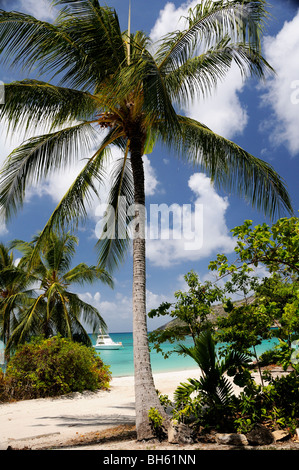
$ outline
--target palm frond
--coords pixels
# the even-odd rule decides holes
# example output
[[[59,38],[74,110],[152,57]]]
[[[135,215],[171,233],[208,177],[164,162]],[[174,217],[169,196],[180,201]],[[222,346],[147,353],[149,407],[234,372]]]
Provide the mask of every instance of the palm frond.
[[[112,8],[100,6],[96,1],[67,2],[59,1],[53,3],[57,5],[66,5],[60,12],[59,16],[53,24],[38,20],[32,16],[17,12],[7,12],[0,9],[0,52],[4,52],[1,59],[6,63],[10,62],[11,67],[22,65],[29,72],[36,68],[41,75],[46,74],[52,74],[50,81],[57,75],[60,79],[59,84],[66,84],[71,87],[93,91],[125,61],[125,48],[117,14]]]
[[[164,121],[164,125],[168,128],[170,132],[175,132],[179,126],[176,113],[165,83],[163,74],[161,72],[154,58],[148,53],[143,55],[143,76],[141,81],[143,85],[143,90],[144,106],[148,120],[162,118]]]
[[[282,179],[268,163],[252,155],[231,141],[220,136],[199,122],[190,118],[179,116],[182,135],[168,137],[164,131],[163,126],[159,124],[159,131],[162,139],[169,147],[174,149],[181,157],[207,173],[218,188],[234,193],[243,198],[255,207],[271,217],[281,212],[293,213],[291,201]]]
[[[95,95],[99,97],[99,103],[105,104],[107,108],[112,110],[116,113],[121,110],[122,112],[121,117],[124,122],[129,121],[133,118],[143,116],[148,126],[153,122],[159,118],[164,120],[164,125],[173,131],[178,124],[176,113],[164,82],[164,78],[159,69],[152,54],[145,47],[149,39],[138,31],[130,40],[131,49],[130,66],[126,64],[115,72],[98,90],[97,88]],[[118,111],[115,107],[115,103],[118,103]],[[129,129],[127,129],[129,136]]]
[[[231,37],[233,42],[244,42],[260,51],[260,35],[263,28],[267,15],[264,0],[250,1],[252,0],[232,0],[228,2],[225,0],[216,1],[210,0],[205,0],[189,10],[189,14],[186,20],[187,25],[184,30],[171,33],[162,38],[156,55],[156,59],[161,71],[168,69],[174,70],[195,54],[199,44],[203,50],[215,45],[217,42],[228,35]]]
[[[232,383],[224,375],[228,368],[239,363],[239,356],[232,355],[226,360],[221,363],[217,360],[217,354],[213,337],[210,330],[205,330],[195,340],[195,346],[189,348],[184,345],[180,345],[180,347],[177,351],[188,355],[195,360],[201,369],[202,376],[198,379],[189,378],[187,383],[181,383],[175,393],[175,399],[179,402],[189,397],[193,392],[198,392],[206,396],[206,399],[213,404],[217,404],[224,406],[229,403],[234,392]]]
[[[0,269],[2,270],[6,268],[7,267],[13,267],[13,254],[11,250],[10,252],[10,247],[8,247],[2,242],[0,242]]]
[[[253,49],[242,43],[236,44],[231,43],[230,38],[223,38],[218,44],[199,56],[189,58],[180,66],[166,74],[165,81],[168,90],[174,101],[181,105],[196,98],[205,97],[210,94],[216,87],[218,83],[224,79],[233,62],[239,67],[241,75],[245,78],[250,75],[255,75],[262,79],[265,68],[272,70],[269,64]]]
[[[70,84],[76,83],[81,88],[93,90],[99,78],[101,67],[88,54],[81,45],[77,43],[67,32],[65,28],[57,27],[53,24],[38,20],[32,16],[17,12],[9,12],[0,10],[0,45],[1,59],[5,64],[9,62],[11,67],[21,66],[29,72],[36,68],[41,75],[52,73],[52,78],[56,75],[61,73],[64,78],[64,73],[67,69],[67,77]]]
[[[102,183],[105,176],[104,166],[106,162],[107,155],[111,154],[109,146],[120,138],[120,133],[114,129],[104,138],[100,146],[88,161],[75,180],[54,210],[43,229],[40,233],[34,247],[31,257],[30,264],[34,264],[38,258],[39,252],[47,243],[49,235],[52,231],[64,231],[66,227],[70,228],[77,227],[80,220],[84,220],[87,215],[87,208],[93,201],[93,195],[99,197],[98,190],[94,183]]]
[[[128,215],[128,209],[134,202],[133,178],[131,166],[128,156],[128,146],[123,159],[116,162],[111,179],[111,188],[107,202],[107,206],[111,212],[107,213],[104,220],[105,224],[102,227],[102,232],[96,245],[98,252],[98,266],[101,268],[107,268],[108,272],[112,272],[114,268],[120,264],[124,259],[128,249],[131,245],[130,235],[128,232],[128,224],[132,221],[133,216]]]
[[[9,350],[18,344],[24,343],[32,334],[41,334],[40,324],[39,320],[40,318],[39,314],[41,309],[41,305],[45,306],[44,299],[44,295],[42,294],[35,299],[33,301],[30,307],[22,311],[17,325],[14,329],[7,343],[6,348]]]
[[[195,338],[195,342],[194,347],[187,347],[183,344],[179,344],[176,351],[187,355],[194,359],[195,361],[205,374],[209,375],[211,370],[215,369],[216,363],[217,362],[216,357],[215,344],[210,329],[202,332],[199,336]]]
[[[200,380],[190,378],[187,382],[183,383],[181,382],[174,392],[174,399],[177,404],[184,403],[194,392],[198,392],[201,388],[201,384]]]
[[[68,271],[64,276],[64,280],[68,283],[77,283],[79,284],[92,283],[95,281],[100,279],[103,282],[107,284],[111,287],[113,287],[113,280],[111,276],[105,270],[101,270],[95,266],[89,266],[85,263],[80,263],[75,267]]]
[[[61,273],[62,274],[67,272],[70,268],[72,260],[75,254],[77,245],[79,241],[77,237],[68,232],[62,233],[51,232],[48,238],[47,245],[41,253],[41,262],[44,263],[47,269],[52,271]],[[35,239],[38,241],[38,238]]]
[[[44,82],[30,79],[32,80],[24,80],[5,85],[5,104],[0,107],[0,119],[5,119],[8,124],[7,130],[12,132],[19,131],[23,133],[34,131],[37,126],[50,132],[72,122],[80,121],[92,120],[97,110],[97,103],[94,97],[88,93],[72,89],[60,87]]]
[[[231,399],[234,394],[234,388],[232,382],[226,377],[222,376],[216,391],[216,395],[219,400],[219,403],[223,406],[224,406],[228,405],[231,400]]]
[[[99,77],[96,84],[101,83],[105,77],[109,77],[126,62],[125,46],[117,14],[114,9],[106,6],[100,6],[98,1],[88,0],[68,1],[58,0],[53,4],[58,5],[64,5],[58,18],[55,23],[56,26],[66,32],[73,40],[77,44],[81,47],[94,62],[98,64]],[[68,73],[63,80],[71,79],[71,74]],[[101,66],[104,62],[105,67]]]
[[[76,159],[80,153],[83,157],[87,151],[90,151],[95,142],[97,135],[91,124],[83,122],[68,128],[57,131],[53,133],[31,138],[19,147],[14,150],[8,157],[1,171],[0,188],[0,203],[4,212],[6,217],[10,217],[12,213],[16,212],[18,208],[22,206],[26,190],[30,185],[35,184],[55,170],[65,167]]]
[[[79,295],[69,292],[68,293],[68,300],[72,317],[85,324],[92,328],[93,333],[97,332],[101,327],[103,331],[107,331],[107,325],[97,308],[79,298]]]

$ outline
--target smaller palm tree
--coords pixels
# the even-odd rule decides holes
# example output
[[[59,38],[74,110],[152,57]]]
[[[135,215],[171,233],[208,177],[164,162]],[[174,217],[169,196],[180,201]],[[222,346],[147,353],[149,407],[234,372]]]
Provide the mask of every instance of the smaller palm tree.
[[[6,344],[9,349],[27,340],[33,335],[42,335],[48,337],[58,334],[90,346],[91,341],[82,323],[92,328],[93,333],[101,327],[105,331],[107,327],[106,323],[96,308],[80,299],[79,295],[69,290],[70,284],[80,284],[91,283],[99,279],[112,286],[112,280],[106,271],[81,263],[71,269],[71,262],[75,253],[75,249],[78,242],[77,238],[69,233],[57,234],[52,232],[49,236],[48,242],[41,250],[39,256],[35,261],[35,265],[31,265],[31,255],[34,249],[37,237],[32,242],[16,241],[11,245],[24,253],[19,264],[20,269],[25,270],[35,284],[35,295],[30,304],[20,312],[18,323]]]
[[[9,339],[11,331],[15,328],[18,322],[17,318],[26,307],[29,306],[33,294],[31,289],[29,288],[32,281],[32,279],[23,269],[18,266],[10,248],[4,244],[0,242],[0,338],[6,346]],[[9,361],[9,351],[6,350],[5,355],[5,361]]]
[[[250,362],[250,358],[244,354],[237,351],[231,351],[226,355],[222,361],[218,361],[215,343],[211,332],[208,328],[200,334],[195,340],[195,346],[189,348],[184,345],[180,344],[176,352],[182,353],[187,355],[194,359],[201,369],[203,375],[198,379],[188,379],[188,383],[181,383],[175,392],[174,396],[177,403],[183,402],[191,396],[194,392],[198,393],[203,397],[205,404],[211,407],[222,407],[226,406],[234,395],[233,384],[224,374],[231,370],[235,371],[240,370]]]

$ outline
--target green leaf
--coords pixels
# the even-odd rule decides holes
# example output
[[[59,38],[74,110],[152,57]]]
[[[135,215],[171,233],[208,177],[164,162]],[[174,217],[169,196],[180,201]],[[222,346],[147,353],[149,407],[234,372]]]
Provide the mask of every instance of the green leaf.
[[[26,187],[36,184],[52,172],[66,167],[75,161],[79,152],[86,152],[91,149],[94,144],[97,134],[90,124],[83,122],[68,128],[57,131],[53,133],[31,138],[26,142],[12,152],[7,159],[2,169],[0,184],[1,188],[0,197],[0,203],[4,211],[6,217],[10,217],[23,203]]]

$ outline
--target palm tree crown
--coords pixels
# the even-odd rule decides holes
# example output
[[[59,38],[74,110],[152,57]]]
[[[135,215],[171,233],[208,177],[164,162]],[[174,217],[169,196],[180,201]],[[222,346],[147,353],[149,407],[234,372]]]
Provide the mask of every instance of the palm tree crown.
[[[233,143],[214,133],[203,124],[178,114],[175,109],[199,92],[206,95],[225,74],[235,61],[244,75],[254,74],[262,78],[269,67],[260,54],[260,32],[265,15],[265,1],[235,0],[231,2],[206,0],[190,11],[186,30],[169,34],[156,44],[152,56],[150,39],[141,31],[129,36],[121,31],[117,15],[113,9],[100,6],[97,0],[56,0],[56,5],[64,5],[57,20],[52,24],[40,21],[28,15],[2,11],[0,15],[1,47],[3,58],[7,61],[13,55],[12,65],[25,64],[27,74],[34,68],[40,73],[60,78],[58,85],[31,79],[5,85],[5,106],[1,106],[1,116],[8,118],[10,129],[24,128],[30,133],[38,124],[48,132],[43,135],[29,139],[12,153],[2,171],[0,203],[8,216],[22,204],[26,187],[31,183],[47,176],[51,171],[64,167],[76,158],[91,151],[99,141],[96,150],[52,215],[48,227],[86,215],[86,202],[96,189],[96,180],[102,181],[105,156],[112,145],[119,147],[126,156],[114,174],[119,193],[126,191],[127,199],[132,200],[133,193],[126,179],[131,171],[127,153],[136,140],[143,155],[146,143],[159,139],[185,159],[199,165],[219,184],[230,190],[234,189],[273,216],[279,207],[292,208],[287,193],[279,177],[268,164],[254,157]],[[98,130],[103,128],[108,130],[100,143]]]
[[[61,8],[58,18],[51,24],[21,13],[0,11],[0,48],[3,60],[14,66],[23,65],[28,74],[33,71],[51,78],[46,82],[34,79],[22,80],[5,86],[5,104],[0,110],[0,117],[8,119],[10,130],[26,129],[28,135],[40,124],[44,130],[42,135],[29,138],[9,156],[3,168],[0,184],[0,204],[8,218],[22,205],[26,188],[33,182],[38,182],[55,170],[64,168],[75,159],[87,157],[85,165],[52,214],[41,234],[32,254],[32,260],[53,228],[61,228],[86,216],[88,203],[98,191],[98,184],[105,180],[105,166],[111,148],[116,147],[122,151],[124,157],[115,165],[108,202],[117,210],[119,196],[126,196],[127,206],[136,203],[139,208],[145,204],[144,185],[143,154],[149,151],[158,140],[184,159],[195,164],[207,173],[218,186],[241,195],[250,200],[253,205],[273,216],[280,208],[292,211],[290,200],[283,183],[271,166],[250,154],[232,142],[216,134],[203,124],[178,113],[182,104],[200,94],[209,93],[229,69],[232,63],[236,63],[244,76],[254,75],[262,79],[270,68],[261,55],[261,35],[267,14],[264,0],[201,1],[188,15],[185,29],[168,34],[155,44],[142,32],[122,32],[116,11],[112,8],[100,6],[99,0],[56,0],[55,5]],[[150,431],[146,424],[147,410],[157,402],[150,371],[145,316],[145,242],[139,227],[136,223],[133,245],[133,317],[136,396],[138,390],[144,389],[136,401],[137,425],[138,435],[143,439]],[[125,252],[130,243],[129,237],[114,237],[99,239],[99,264],[110,269],[124,259]],[[120,214],[125,225],[130,220],[128,216]],[[131,217],[141,216],[137,210]]]
[[[68,233],[58,235],[52,231],[45,247],[40,253],[34,268],[30,267],[31,254],[35,247],[37,236],[31,243],[16,240],[12,243],[13,247],[23,252],[23,256],[19,262],[18,268],[31,281],[31,286],[35,288],[34,294],[28,301],[18,316],[18,320],[7,344],[7,348],[9,349],[26,340],[33,334],[48,337],[58,334],[91,346],[91,341],[82,323],[90,327],[94,333],[101,327],[104,331],[107,327],[105,322],[96,308],[80,299],[81,298],[70,290],[70,285],[77,284],[91,283],[99,279],[112,286],[111,277],[104,271],[92,266],[81,263],[74,267],[70,266],[75,253],[75,249],[78,241],[76,237]]]

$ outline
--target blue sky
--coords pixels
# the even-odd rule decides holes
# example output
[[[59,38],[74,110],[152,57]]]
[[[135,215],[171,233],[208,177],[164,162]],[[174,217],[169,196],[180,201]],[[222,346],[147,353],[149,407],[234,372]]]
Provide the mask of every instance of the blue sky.
[[[251,79],[244,83],[237,68],[232,68],[224,82],[220,84],[212,98],[191,103],[185,112],[207,125],[216,132],[234,141],[254,155],[270,163],[285,181],[296,212],[299,208],[298,181],[299,157],[299,2],[287,0],[269,0],[272,16],[263,40],[263,54],[277,72],[263,84]],[[222,192],[212,187],[208,178],[157,145],[152,153],[145,158],[147,209],[153,204],[176,204],[179,210],[187,203],[194,211],[196,202],[203,208],[203,243],[199,250],[185,250],[184,240],[147,240],[147,310],[157,307],[164,300],[173,300],[173,292],[184,287],[183,275],[192,269],[198,272],[202,282],[209,276],[208,264],[219,253],[225,253],[233,259],[234,242],[229,231],[247,219],[252,219],[255,224],[269,221],[260,213],[252,209],[244,200]],[[19,238],[29,241],[45,224],[55,206],[80,167],[80,162],[63,174],[57,174],[35,187],[29,189],[23,209],[6,225],[0,226],[0,240],[4,242]],[[72,289],[99,309],[108,325],[110,332],[132,331],[132,262],[130,253],[123,266],[114,273],[116,287],[112,290],[100,284]],[[170,31],[177,28],[179,19],[196,1],[132,0],[132,30],[140,29],[146,31],[155,40]],[[99,218],[96,214],[98,204],[96,200],[90,211],[88,221],[78,229],[79,244],[75,261],[95,264],[97,259],[94,247],[96,240],[95,228]],[[0,8],[25,12],[47,21],[52,21],[55,16],[47,1],[20,0],[12,1],[0,0]],[[22,135],[13,134],[11,141],[6,141],[3,131],[0,135],[0,164],[11,150],[22,141]],[[116,8],[123,29],[127,28],[128,0],[110,0],[105,3]],[[36,78],[25,71],[21,75],[0,65],[0,80],[6,83],[23,78]],[[148,321],[150,330],[164,323],[165,319]]]

